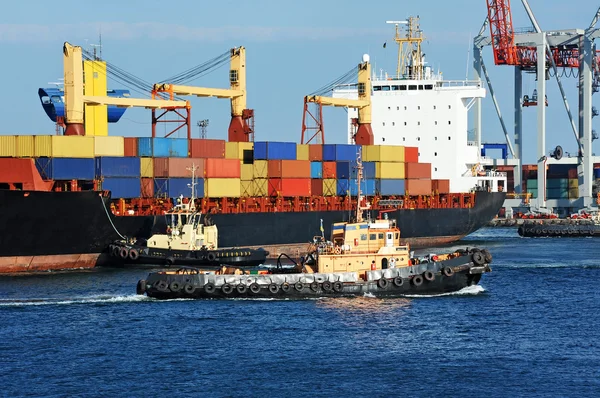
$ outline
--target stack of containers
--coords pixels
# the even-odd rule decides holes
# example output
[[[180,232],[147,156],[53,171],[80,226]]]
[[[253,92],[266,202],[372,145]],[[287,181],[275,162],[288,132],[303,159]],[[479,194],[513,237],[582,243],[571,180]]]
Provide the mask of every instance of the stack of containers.
[[[123,198],[128,199],[141,197],[140,161],[134,157],[114,157],[105,156],[101,157],[97,157],[95,161],[95,178],[101,182],[100,187],[104,190],[110,190],[113,198]]]
[[[95,178],[95,137],[91,136],[35,136],[33,150],[36,159],[35,163],[42,178],[47,180],[64,181],[72,180],[85,181],[93,181]],[[119,148],[122,152],[123,147]],[[15,146],[17,141],[15,138]]]
[[[153,158],[154,183],[155,195],[159,197],[167,197],[174,198],[180,196],[191,197],[191,187],[187,184],[191,184],[192,168],[196,167],[195,174],[196,184],[195,196],[200,198],[204,196],[204,179],[205,159],[201,158]]]
[[[400,196],[405,194],[405,162],[408,147],[398,146],[391,146],[367,145],[363,147],[363,159],[370,162],[374,162],[375,166],[375,193],[382,196]]]
[[[576,165],[572,164],[551,164],[547,166],[546,177],[547,199],[568,199],[572,193],[574,198],[578,198],[578,186]],[[573,176],[576,178],[569,178]]]
[[[308,146],[301,146],[301,156],[307,158],[306,160],[297,160],[297,144],[288,142],[254,142],[254,156],[255,162],[260,161],[267,161],[267,195],[272,196],[281,196],[290,197],[311,195],[311,166],[308,154]]]
[[[254,196],[253,179],[253,142],[225,142],[225,158],[231,160],[237,160],[240,166],[240,173],[239,177],[240,193],[238,196],[245,197],[250,197]]]
[[[241,164],[240,159],[231,159],[209,158],[205,159],[204,172],[204,196],[212,198],[239,198],[241,195]]]
[[[335,195],[344,196],[348,195],[348,191],[352,195],[356,195],[358,190],[356,175],[356,161],[360,146],[357,145],[341,144],[326,144],[322,146],[322,160],[323,158],[322,172],[324,181],[323,186],[324,194],[329,195],[331,192],[331,187],[326,180],[330,180],[334,178],[336,182],[335,187]],[[354,167],[349,163],[354,161]],[[332,171],[333,167],[335,167],[335,171]],[[343,171],[342,175],[339,171]]]

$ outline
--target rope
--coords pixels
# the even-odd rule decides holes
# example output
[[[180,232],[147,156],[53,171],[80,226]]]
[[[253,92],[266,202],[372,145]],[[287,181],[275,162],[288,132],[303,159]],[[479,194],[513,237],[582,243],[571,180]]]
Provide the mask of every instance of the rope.
[[[114,230],[123,240],[127,240],[128,239],[124,236],[118,231],[111,218],[107,208],[106,209],[106,204],[103,198],[101,196],[100,198],[102,202],[103,206],[103,207],[110,223]]]

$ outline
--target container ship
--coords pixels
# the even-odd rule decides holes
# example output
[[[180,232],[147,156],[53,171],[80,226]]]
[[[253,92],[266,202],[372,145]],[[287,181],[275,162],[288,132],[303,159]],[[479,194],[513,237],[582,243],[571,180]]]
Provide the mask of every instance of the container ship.
[[[312,142],[302,137],[301,143],[254,141],[251,110],[246,109],[239,85],[245,82],[243,48],[231,49],[230,91],[221,90],[232,99],[232,118],[228,141],[190,137],[186,138],[152,137],[109,137],[106,125],[119,119],[128,93],[123,90],[108,91],[105,84],[85,82],[82,112],[86,117],[76,121],[68,111],[78,106],[66,85],[74,83],[78,94],[76,61],[62,93],[39,89],[40,100],[48,117],[67,128],[54,135],[0,136],[0,272],[20,272],[72,268],[88,268],[110,261],[105,249],[112,241],[124,237],[144,238],[166,229],[164,214],[176,201],[191,197],[189,168],[196,167],[203,178],[195,188],[196,205],[208,219],[218,225],[220,247],[247,246],[266,247],[275,257],[281,252],[302,252],[314,235],[329,234],[333,222],[348,221],[356,206],[357,180],[356,169],[357,155],[363,163],[364,179],[361,184],[368,216],[396,218],[403,242],[417,248],[453,242],[485,225],[497,214],[505,199],[506,174],[482,169],[478,143],[468,138],[467,127],[468,111],[474,99],[486,96],[480,81],[447,81],[429,68],[419,50],[422,37],[417,18],[409,18],[406,35],[401,35],[396,24],[396,37],[400,53],[412,53],[393,76],[372,74],[367,56],[358,67],[358,84],[332,86],[332,98],[309,96],[304,101],[320,106],[348,104],[348,143],[324,144],[322,135]],[[106,63],[95,58],[78,63],[95,79],[106,75]],[[174,95],[177,86],[162,85],[173,102],[181,105]],[[195,95],[216,95],[211,90],[198,90]],[[65,58],[75,48],[65,46]],[[162,104],[160,99],[145,100]]]

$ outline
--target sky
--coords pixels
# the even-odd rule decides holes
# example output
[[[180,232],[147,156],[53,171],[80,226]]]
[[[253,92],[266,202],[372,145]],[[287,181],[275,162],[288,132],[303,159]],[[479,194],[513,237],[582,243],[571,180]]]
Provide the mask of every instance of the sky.
[[[51,87],[63,74],[62,46],[65,41],[92,50],[102,34],[102,57],[108,62],[148,82],[158,82],[222,54],[230,48],[242,45],[246,48],[248,105],[255,113],[255,141],[270,140],[300,142],[304,96],[331,82],[358,64],[364,53],[370,54],[373,70],[394,72],[396,66],[397,48],[393,43],[394,27],[384,22],[418,15],[426,38],[422,48],[431,67],[443,72],[445,79],[458,80],[472,77],[471,39],[478,33],[487,13],[486,0],[468,0],[417,2],[382,0],[372,3],[356,1],[305,0],[301,2],[269,0],[239,1],[179,1],[168,7],[165,2],[133,0],[91,2],[59,0],[53,1],[6,2],[0,15],[0,46],[3,94],[0,98],[0,134],[54,134],[55,126],[44,113],[37,95],[38,87]],[[587,28],[598,8],[593,2],[578,1],[570,8],[561,0],[529,0],[542,30]],[[566,152],[576,153],[576,143],[555,80],[548,83],[547,151],[560,144]],[[192,106],[192,136],[199,137],[198,120],[209,119],[208,138],[226,139],[230,116],[229,100],[209,98],[189,98]],[[513,71],[511,66],[494,66],[491,47],[484,48],[484,58],[509,131],[513,125]],[[129,108],[119,123],[109,125],[109,135],[134,136],[151,136],[150,110]],[[324,113],[326,143],[344,143],[346,139],[346,112],[340,108],[325,108]],[[483,142],[504,142],[504,136],[489,94],[484,101],[483,118]],[[536,162],[536,109],[532,107],[524,110],[524,162]],[[189,84],[198,86],[228,88],[228,65]],[[530,23],[520,1],[512,0],[514,28],[530,27]],[[563,82],[571,109],[577,109],[576,78],[564,78]],[[524,93],[530,93],[535,87],[535,76],[524,75]],[[122,84],[109,80],[109,88],[125,88]],[[600,154],[596,140],[592,148]]]

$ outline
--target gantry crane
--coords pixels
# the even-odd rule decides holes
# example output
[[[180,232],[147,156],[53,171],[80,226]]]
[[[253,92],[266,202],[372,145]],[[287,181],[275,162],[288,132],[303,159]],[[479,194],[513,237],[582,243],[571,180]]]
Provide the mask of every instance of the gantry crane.
[[[592,95],[600,86],[600,55],[593,50],[593,40],[598,37],[600,32],[594,27],[600,15],[599,9],[589,28],[554,31],[542,31],[535,18],[526,0],[521,0],[534,28],[524,33],[516,33],[513,27],[510,0],[486,0],[488,14],[479,34],[474,41],[474,66],[476,77],[480,78],[484,74],[511,152],[522,163],[522,109],[523,105],[522,84],[522,71],[537,73],[537,97],[546,100],[546,83],[551,68],[557,81],[575,138],[578,144],[580,187],[579,195],[582,200],[581,207],[591,204],[592,184]],[[513,150],[481,53],[482,49],[486,44],[493,47],[495,65],[515,65],[515,94],[514,98],[515,120],[515,150]],[[579,68],[579,126],[576,127],[560,78],[557,68]],[[538,106],[537,122],[538,126],[538,142],[537,146],[538,170],[544,170],[547,162],[545,127],[546,106]],[[475,113],[478,142],[481,142],[481,103],[477,100]],[[521,181],[521,165],[515,168],[515,190],[520,193]],[[538,190],[542,193],[546,192],[545,173],[538,173]],[[541,194],[537,201],[539,207],[546,207],[546,198]],[[485,28],[489,23],[490,37],[484,37]]]
[[[322,115],[322,106],[327,106],[357,108],[358,110],[357,130],[353,137],[356,144],[363,145],[373,145],[374,139],[371,123],[372,118],[371,103],[371,68],[368,55],[363,55],[363,62],[358,65],[358,99],[335,98],[315,95],[304,96],[304,112],[303,117],[301,143],[303,144],[308,143],[320,133],[323,138]],[[305,132],[307,131],[306,118],[308,111],[308,104],[315,103],[319,108],[319,125],[316,133],[310,138],[305,137]],[[321,142],[324,143],[324,137]]]
[[[168,93],[172,101],[176,95],[192,95],[200,97],[206,97],[227,98],[231,99],[231,114],[232,116],[228,132],[228,138],[230,142],[244,142],[253,141],[253,118],[254,114],[252,109],[246,109],[246,88],[245,47],[238,47],[230,49],[230,71],[229,75],[230,89],[207,88],[179,85],[166,83],[160,84],[155,84],[153,88],[153,99],[160,93]]]
[[[82,48],[65,42],[63,48],[64,72],[65,121],[66,126],[65,135],[85,135],[84,120],[84,108],[85,104],[92,105],[114,105],[122,107],[141,107],[153,109],[174,109],[178,108],[189,109],[190,105],[188,101],[184,101],[152,99],[121,98],[105,96],[98,96],[84,95],[83,79],[83,71]]]

